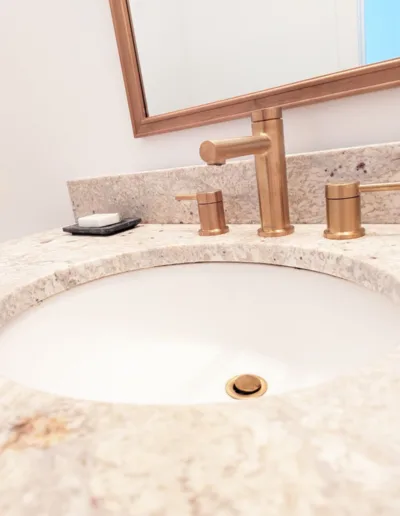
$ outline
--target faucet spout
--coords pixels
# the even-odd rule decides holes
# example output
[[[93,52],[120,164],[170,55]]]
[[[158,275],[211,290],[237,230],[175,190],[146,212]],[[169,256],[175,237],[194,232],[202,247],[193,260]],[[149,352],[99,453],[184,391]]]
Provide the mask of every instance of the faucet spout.
[[[294,229],[290,222],[285,150],[283,129],[282,112],[281,108],[268,108],[252,113],[252,136],[225,140],[207,141],[203,142],[200,147],[200,156],[208,165],[224,165],[227,159],[254,154],[260,213],[261,227],[258,231],[259,236],[266,237],[277,237],[292,234]]]
[[[228,159],[250,155],[261,155],[266,153],[270,147],[271,141],[269,137],[265,134],[261,134],[258,136],[252,136],[222,140],[204,141],[200,147],[200,157],[209,165],[224,165]]]

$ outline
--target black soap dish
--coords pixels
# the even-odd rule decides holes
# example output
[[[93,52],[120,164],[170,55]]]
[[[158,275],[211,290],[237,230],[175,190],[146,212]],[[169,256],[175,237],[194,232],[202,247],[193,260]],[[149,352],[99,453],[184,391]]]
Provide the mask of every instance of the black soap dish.
[[[74,235],[104,236],[110,236],[134,228],[141,222],[141,218],[131,218],[122,220],[120,222],[105,226],[101,227],[82,227],[77,224],[72,225],[68,226],[62,228],[64,232],[70,233]]]

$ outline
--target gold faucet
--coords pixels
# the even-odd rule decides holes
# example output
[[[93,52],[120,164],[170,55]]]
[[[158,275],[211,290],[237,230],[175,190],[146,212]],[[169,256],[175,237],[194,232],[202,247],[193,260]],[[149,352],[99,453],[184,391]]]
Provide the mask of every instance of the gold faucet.
[[[282,112],[281,108],[267,108],[252,113],[252,136],[225,140],[203,142],[200,147],[200,156],[208,165],[224,165],[227,159],[251,155],[255,155],[255,163],[259,202],[260,209],[261,227],[258,231],[259,236],[266,237],[277,237],[292,234],[294,229],[290,222],[288,193]]]
[[[376,192],[400,190],[400,182],[361,185],[358,180],[353,182],[336,184],[328,183],[325,188],[326,203],[327,223],[327,228],[324,232],[324,237],[329,239],[336,240],[353,239],[361,237],[365,235],[365,230],[361,225],[361,212],[360,193],[365,192]]]
[[[226,226],[223,199],[223,195],[221,190],[214,190],[216,191],[203,192],[199,192],[196,194],[179,194],[174,198],[179,201],[197,201],[200,223],[199,236],[214,236],[223,234],[228,232],[230,227]]]

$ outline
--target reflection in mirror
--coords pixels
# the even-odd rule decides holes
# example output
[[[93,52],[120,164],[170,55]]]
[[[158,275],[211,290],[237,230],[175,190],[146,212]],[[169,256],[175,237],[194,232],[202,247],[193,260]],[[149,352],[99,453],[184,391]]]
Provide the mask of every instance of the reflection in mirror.
[[[400,0],[241,0],[129,0],[147,105],[147,116],[156,115],[280,86],[400,56],[400,33],[397,29],[400,12]]]

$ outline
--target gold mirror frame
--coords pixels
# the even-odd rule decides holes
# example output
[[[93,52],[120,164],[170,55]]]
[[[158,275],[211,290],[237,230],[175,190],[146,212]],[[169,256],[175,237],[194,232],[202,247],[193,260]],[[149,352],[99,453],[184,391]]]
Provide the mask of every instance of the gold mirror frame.
[[[141,75],[139,58],[135,40],[133,25],[131,20],[128,0],[109,0],[123,74],[134,135],[136,138],[246,117],[253,111],[276,106],[288,108],[384,89],[392,88],[400,85],[400,58],[359,67],[290,84],[185,109],[153,116],[148,115],[144,88]]]

